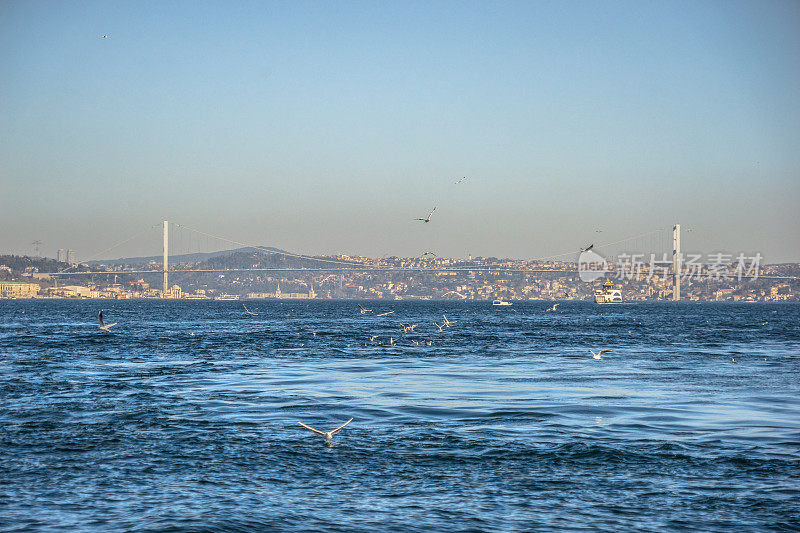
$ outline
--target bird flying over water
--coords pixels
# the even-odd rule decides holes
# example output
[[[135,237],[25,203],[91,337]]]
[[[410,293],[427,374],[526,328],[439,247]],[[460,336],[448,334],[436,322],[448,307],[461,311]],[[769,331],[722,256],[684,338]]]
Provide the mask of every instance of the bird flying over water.
[[[451,327],[452,325],[456,324],[456,321],[449,321],[445,315],[443,315],[443,325],[447,327]]]
[[[430,221],[431,216],[436,209],[438,207],[434,207],[432,211],[428,214],[426,218],[415,218],[414,220],[424,221],[422,222],[427,223]]]
[[[392,314],[396,311],[391,310],[393,311],[390,311],[378,314],[375,316],[386,316],[390,314]]]
[[[437,327],[439,332],[442,332],[444,327],[445,327],[444,324],[441,325],[435,322],[433,324]]]
[[[550,308],[545,311],[556,311],[556,309],[560,303],[556,303]]]
[[[110,328],[119,323],[113,323],[106,325],[103,318],[103,313],[101,309],[98,316],[99,320],[99,329],[103,330],[104,331],[109,332]]]
[[[358,304],[357,305],[360,310],[361,314],[362,314],[373,311],[371,310],[373,309],[367,309],[362,306],[363,305]]]
[[[353,420],[352,416],[349,420],[340,426],[330,431],[325,432],[312,427],[307,425],[302,422],[298,421],[299,424],[309,430],[324,437],[326,446],[330,446],[333,444],[331,442],[332,436],[338,432],[351,422]]]
[[[602,358],[602,354],[612,351],[609,349],[603,349],[596,353],[591,350],[590,349],[590,353],[592,353],[594,359],[601,360]]]
[[[243,305],[245,312],[246,315],[255,316],[256,316],[259,314],[248,310],[244,304]]]

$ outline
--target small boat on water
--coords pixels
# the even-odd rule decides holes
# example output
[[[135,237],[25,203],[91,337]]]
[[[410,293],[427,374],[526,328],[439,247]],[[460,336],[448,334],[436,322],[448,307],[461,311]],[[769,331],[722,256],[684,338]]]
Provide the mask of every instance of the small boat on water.
[[[595,302],[599,304],[617,304],[623,302],[620,289],[614,289],[612,284],[607,278],[604,284],[603,282],[602,289],[595,290]]]
[[[504,300],[496,299],[497,300],[493,300],[492,305],[495,306],[511,306],[512,304],[513,303]]]
[[[214,300],[221,301],[239,300],[239,295],[234,295],[224,294],[218,296],[214,298]]]

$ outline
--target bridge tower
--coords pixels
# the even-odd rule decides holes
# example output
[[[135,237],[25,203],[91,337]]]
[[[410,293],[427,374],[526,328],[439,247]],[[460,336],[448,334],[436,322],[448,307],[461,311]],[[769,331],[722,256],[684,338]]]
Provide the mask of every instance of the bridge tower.
[[[674,224],[673,229],[673,301],[680,301],[681,296],[680,291],[681,254],[680,249],[680,224]]]
[[[168,280],[168,221],[164,219],[163,224],[163,295],[165,298],[169,289]]]

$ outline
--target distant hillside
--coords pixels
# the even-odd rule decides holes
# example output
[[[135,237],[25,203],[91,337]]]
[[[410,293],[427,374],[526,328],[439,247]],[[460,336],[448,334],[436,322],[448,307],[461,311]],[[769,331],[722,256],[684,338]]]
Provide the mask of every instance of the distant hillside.
[[[20,272],[29,267],[35,267],[41,272],[55,272],[68,267],[69,265],[62,262],[60,263],[53,259],[48,258],[10,255],[0,255],[0,265],[5,265],[15,272]]]
[[[169,261],[176,263],[202,263],[214,258],[224,256],[228,256],[239,253],[262,253],[266,251],[282,253],[289,253],[273,247],[264,246],[259,248],[253,247],[246,247],[206,253],[200,253],[173,255],[169,255]],[[89,261],[85,263],[93,266],[100,265],[137,265],[146,264],[152,261],[159,262],[163,261],[163,256],[159,255],[158,256],[136,257],[113,259]]]

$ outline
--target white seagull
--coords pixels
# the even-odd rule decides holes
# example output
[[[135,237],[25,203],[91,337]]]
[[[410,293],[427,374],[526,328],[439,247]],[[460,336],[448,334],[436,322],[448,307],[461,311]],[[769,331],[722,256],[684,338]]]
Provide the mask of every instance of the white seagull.
[[[317,429],[307,425],[302,422],[298,421],[299,424],[307,429],[324,437],[326,446],[332,446],[331,440],[333,435],[338,432],[351,422],[353,419],[352,416],[349,420],[340,426],[330,431],[326,432]]]
[[[452,325],[456,324],[456,321],[449,321],[445,315],[443,315],[443,325],[447,327],[451,327]]]
[[[556,311],[556,308],[561,304],[557,303],[550,308],[545,311]]]
[[[438,329],[439,332],[442,332],[444,327],[444,325],[441,325],[435,322],[432,324],[435,325]]]
[[[103,318],[103,313],[101,309],[99,312],[99,320],[100,326],[99,324],[98,328],[104,331],[109,332],[110,328],[119,323],[113,323],[106,325]]]
[[[424,221],[422,222],[427,223],[430,221],[431,216],[436,209],[438,207],[434,207],[432,211],[428,214],[426,218],[415,218],[414,220]]]
[[[255,316],[259,315],[257,314],[259,313],[252,312],[248,310],[244,304],[243,305],[246,315]]]
[[[467,178],[465,177],[463,177],[459,179],[455,182],[453,183],[458,184],[462,182]]]
[[[363,305],[357,304],[359,309],[360,309],[361,314],[364,314],[373,310],[371,309],[367,309],[362,306]]]
[[[375,315],[380,317],[382,316],[386,316],[390,314],[392,314],[396,311],[390,311],[382,313]]]
[[[404,333],[413,332],[414,332],[414,329],[419,325],[417,324],[405,324],[401,323]]]
[[[601,360],[602,358],[602,354],[612,351],[609,349],[603,349],[596,353],[591,350],[590,349],[590,353],[592,353],[594,359]]]
[[[594,245],[595,244],[590,244],[588,247],[580,249],[581,253],[586,252],[592,249]]]
[[[105,34],[101,36],[102,39],[106,39],[110,37],[109,36],[108,34]]]

